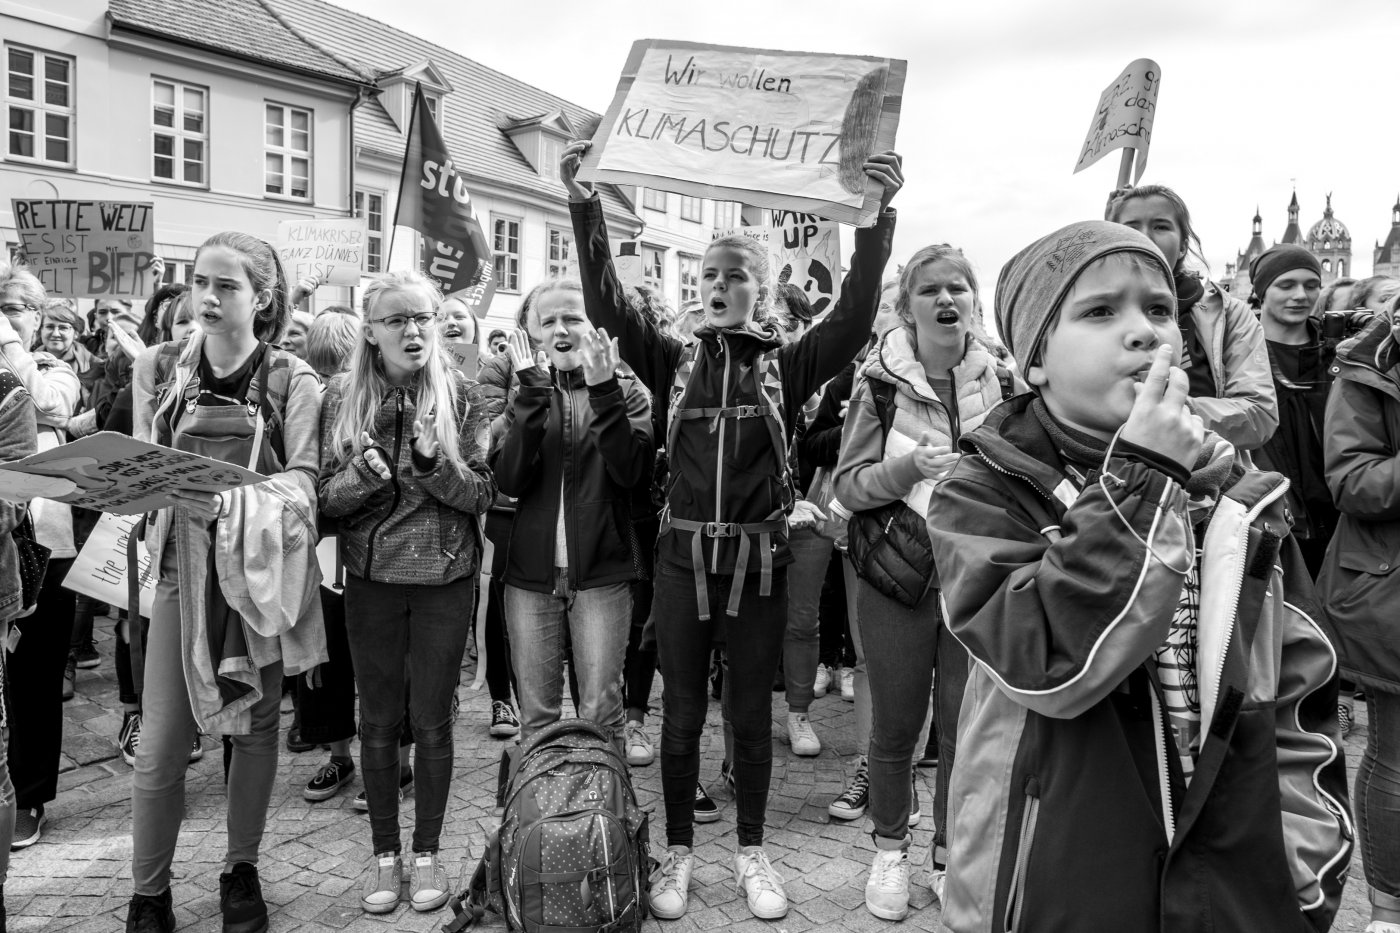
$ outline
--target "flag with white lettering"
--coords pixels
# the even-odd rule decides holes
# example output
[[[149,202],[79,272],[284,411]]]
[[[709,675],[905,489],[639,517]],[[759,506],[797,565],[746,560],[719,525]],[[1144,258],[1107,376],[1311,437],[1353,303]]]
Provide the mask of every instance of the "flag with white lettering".
[[[464,179],[458,173],[420,86],[416,86],[394,224],[413,228],[423,235],[422,270],[437,282],[444,295],[456,295],[464,299],[478,317],[485,317],[495,291],[494,258],[486,237],[478,221]]]

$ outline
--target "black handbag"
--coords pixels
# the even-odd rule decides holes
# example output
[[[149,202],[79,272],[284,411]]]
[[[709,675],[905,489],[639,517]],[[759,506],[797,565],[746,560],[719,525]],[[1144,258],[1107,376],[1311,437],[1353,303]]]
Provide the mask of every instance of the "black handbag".
[[[934,566],[932,549],[924,518],[920,516],[901,499],[873,509],[854,513],[848,523],[848,552],[858,577],[884,595],[910,608],[918,606],[931,588]]]
[[[31,512],[26,510],[24,517],[12,530],[11,534],[17,550],[21,587],[21,609],[26,612],[36,605],[44,582],[51,549],[39,543],[37,539]]]

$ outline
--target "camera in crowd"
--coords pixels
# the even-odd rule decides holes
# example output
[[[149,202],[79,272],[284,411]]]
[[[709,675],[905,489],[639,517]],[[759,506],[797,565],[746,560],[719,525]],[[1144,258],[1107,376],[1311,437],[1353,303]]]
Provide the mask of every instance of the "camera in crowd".
[[[1325,312],[1322,316],[1322,335],[1324,339],[1343,339],[1353,336],[1364,328],[1375,316],[1374,312],[1366,309],[1355,309],[1357,310]]]

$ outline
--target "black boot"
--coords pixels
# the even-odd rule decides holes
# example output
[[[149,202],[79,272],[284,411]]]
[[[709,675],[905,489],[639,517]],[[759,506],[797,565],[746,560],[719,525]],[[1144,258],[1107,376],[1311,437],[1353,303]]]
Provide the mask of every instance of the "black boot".
[[[246,861],[234,864],[232,872],[222,873],[220,877],[220,906],[223,923],[223,933],[262,933],[268,929],[267,908],[262,896],[256,867]]]
[[[126,925],[126,933],[173,933],[175,926],[171,891],[168,889],[160,895],[154,896],[134,894],[129,904]]]

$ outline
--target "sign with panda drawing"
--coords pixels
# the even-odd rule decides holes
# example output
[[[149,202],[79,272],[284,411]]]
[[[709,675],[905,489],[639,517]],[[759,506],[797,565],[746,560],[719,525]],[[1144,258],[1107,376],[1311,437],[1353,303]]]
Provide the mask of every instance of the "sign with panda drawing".
[[[760,226],[748,226],[715,231],[715,238],[728,235],[745,235],[767,246],[774,276],[778,283],[790,283],[802,289],[812,307],[813,315],[819,315],[833,307],[839,295],[841,277],[840,224],[811,214],[775,210],[767,213],[768,224]]]

